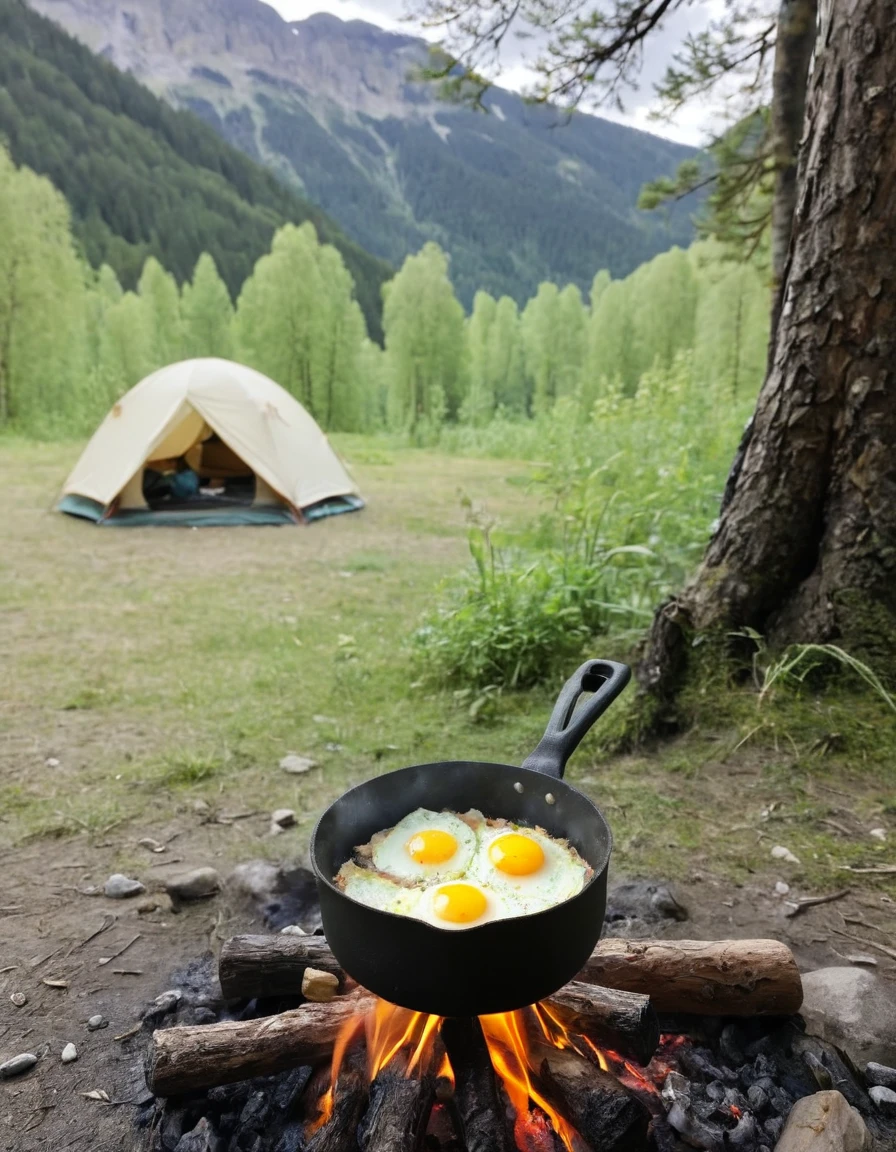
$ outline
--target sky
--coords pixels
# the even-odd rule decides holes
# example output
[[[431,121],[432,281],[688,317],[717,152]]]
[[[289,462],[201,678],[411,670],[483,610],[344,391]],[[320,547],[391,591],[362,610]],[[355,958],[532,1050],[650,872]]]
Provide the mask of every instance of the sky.
[[[609,106],[593,109],[597,114],[687,144],[698,146],[703,144],[722,121],[717,109],[699,101],[681,110],[672,122],[651,119],[650,113],[656,108],[652,87],[663,75],[687,31],[700,31],[724,6],[725,0],[693,0],[690,4],[673,13],[647,41],[638,89],[623,93],[623,112]],[[360,19],[386,29],[423,35],[430,39],[439,39],[437,30],[425,30],[403,19],[408,0],[267,0],[287,20],[302,20],[317,12],[326,11],[345,20]],[[526,56],[533,53],[532,41],[507,44],[502,53],[502,70],[493,80],[502,87],[518,91],[532,84],[533,73],[526,65]]]

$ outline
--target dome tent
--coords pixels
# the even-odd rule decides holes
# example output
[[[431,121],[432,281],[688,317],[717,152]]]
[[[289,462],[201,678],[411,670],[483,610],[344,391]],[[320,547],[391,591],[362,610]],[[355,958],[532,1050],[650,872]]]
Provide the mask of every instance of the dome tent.
[[[248,367],[222,359],[206,358],[176,362],[149,375],[116,402],[91,439],[64,485],[59,510],[108,525],[180,524],[185,526],[296,523],[363,507],[363,499],[319,426],[298,401],[267,377]],[[176,483],[187,474],[193,486]]]

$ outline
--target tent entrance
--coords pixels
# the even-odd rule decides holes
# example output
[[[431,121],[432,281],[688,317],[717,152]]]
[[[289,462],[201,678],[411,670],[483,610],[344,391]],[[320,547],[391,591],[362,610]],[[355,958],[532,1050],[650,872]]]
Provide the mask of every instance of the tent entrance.
[[[141,490],[146,506],[154,512],[173,511],[197,511],[210,509],[245,508],[255,505],[259,487],[255,473],[213,432],[209,437],[194,445],[180,457],[149,460],[143,468]]]

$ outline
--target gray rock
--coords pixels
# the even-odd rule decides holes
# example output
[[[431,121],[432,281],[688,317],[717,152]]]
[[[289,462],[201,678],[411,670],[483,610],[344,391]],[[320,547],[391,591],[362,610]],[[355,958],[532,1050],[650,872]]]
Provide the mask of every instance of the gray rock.
[[[659,923],[667,919],[682,921],[688,920],[688,911],[678,902],[668,886],[647,881],[639,880],[619,883],[609,892],[605,917],[607,923],[630,920],[640,920],[648,924]]]
[[[843,1095],[836,1091],[823,1091],[799,1100],[794,1104],[774,1152],[869,1152],[872,1147],[871,1137],[859,1112],[849,1105]]]
[[[37,1062],[37,1056],[30,1053],[22,1053],[8,1060],[0,1065],[0,1079],[8,1079],[21,1074],[31,1069]]]
[[[802,978],[804,998],[801,1010],[808,1032],[849,1053],[854,1063],[858,1065],[871,1061],[887,1066],[896,1066],[896,989],[871,972],[859,968],[831,967],[804,974]]]
[[[66,1064],[76,1061],[78,1057],[77,1049],[73,1043],[67,1043],[64,1047],[61,1054],[61,1061]]]
[[[869,1095],[876,1106],[884,1115],[892,1116],[896,1116],[896,1091],[888,1087],[880,1085],[876,1085],[869,1088]]]
[[[88,1030],[93,1031],[99,1030],[108,1027],[109,1021],[99,1013],[90,1017],[87,1022],[87,1026]]]
[[[274,811],[271,817],[272,826],[284,829],[294,826],[296,823],[296,816],[294,810],[287,808],[282,808]]]
[[[183,900],[190,900],[210,897],[220,890],[221,884],[219,873],[212,867],[202,867],[171,878],[165,884],[166,890],[170,896]]]
[[[281,759],[279,765],[281,769],[290,774],[302,774],[316,767],[318,762],[308,757],[299,755],[294,753],[290,753]]]
[[[190,1132],[182,1135],[175,1147],[175,1152],[218,1152],[224,1147],[223,1143],[216,1135],[204,1116]]]
[[[183,993],[179,990],[173,989],[160,994],[148,1007],[143,1014],[143,1020],[157,1020],[170,1013],[177,1010],[183,998]]]
[[[794,864],[800,864],[798,857],[785,847],[778,844],[771,849],[771,854],[772,858]]]
[[[274,898],[280,886],[281,872],[277,866],[266,860],[252,860],[236,867],[229,875],[226,882],[228,890],[239,896],[245,896],[262,904]]]
[[[871,1085],[884,1086],[896,1090],[896,1068],[891,1068],[875,1062],[869,1062],[866,1067],[865,1072],[866,1081]]]
[[[122,874],[114,874],[109,877],[104,886],[103,892],[107,897],[115,899],[122,899],[137,896],[146,892],[146,888],[140,881],[128,877]]]
[[[19,1007],[23,1007],[27,1002],[27,996],[23,993],[18,992],[11,994],[10,999],[14,1006]]]
[[[287,925],[280,929],[280,934],[298,936],[306,936],[307,933],[301,926],[292,924],[293,925]]]

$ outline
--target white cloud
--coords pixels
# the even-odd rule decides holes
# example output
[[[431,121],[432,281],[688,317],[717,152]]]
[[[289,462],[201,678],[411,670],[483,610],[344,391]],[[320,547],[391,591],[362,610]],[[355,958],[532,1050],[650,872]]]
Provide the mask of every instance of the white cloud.
[[[660,80],[687,32],[701,29],[724,8],[725,0],[695,0],[692,4],[680,8],[664,21],[663,27],[646,41],[637,89],[628,90],[623,95],[624,111],[608,107],[589,109],[608,119],[691,145],[702,145],[722,121],[718,107],[697,102],[679,111],[672,122],[650,119],[656,105],[653,92],[655,84]],[[407,5],[406,0],[267,0],[286,20],[302,20],[315,13],[325,11],[346,20],[363,20],[389,30],[423,36],[432,41],[439,39],[439,31],[422,27],[403,18]],[[499,86],[515,91],[524,91],[533,86],[535,76],[529,64],[538,46],[532,38],[507,43],[503,50],[501,72],[494,77]]]

